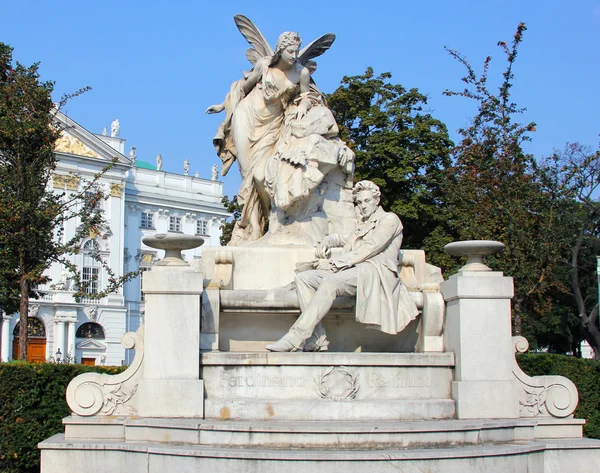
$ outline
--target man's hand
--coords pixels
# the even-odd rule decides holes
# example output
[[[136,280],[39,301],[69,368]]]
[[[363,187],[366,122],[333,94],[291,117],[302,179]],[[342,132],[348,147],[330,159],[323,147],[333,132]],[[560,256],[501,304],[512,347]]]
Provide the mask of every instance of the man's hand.
[[[315,256],[320,259],[328,258],[330,254],[330,247],[327,242],[327,238],[325,238],[320,242],[318,243],[315,252]]]
[[[336,272],[336,268],[331,259],[318,259],[315,263],[315,269],[328,272]]]

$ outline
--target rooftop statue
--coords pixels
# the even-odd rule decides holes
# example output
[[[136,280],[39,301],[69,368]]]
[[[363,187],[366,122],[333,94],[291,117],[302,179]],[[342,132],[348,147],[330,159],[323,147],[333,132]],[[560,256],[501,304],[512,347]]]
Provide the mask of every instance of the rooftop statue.
[[[119,137],[120,135],[120,124],[118,119],[115,119],[111,124],[111,137]]]
[[[321,92],[317,88],[310,75],[317,69],[313,59],[323,54],[332,44],[335,38],[334,34],[325,34],[302,49],[299,34],[287,31],[280,35],[274,51],[269,45],[261,33],[249,19],[237,14],[234,19],[239,30],[252,47],[245,54],[253,66],[250,72],[232,84],[230,90],[223,103],[210,106],[206,112],[210,114],[225,111],[226,116],[213,141],[223,164],[221,175],[225,176],[236,159],[243,179],[238,194],[238,201],[243,207],[241,219],[235,226],[230,245],[240,245],[261,239],[261,243],[315,244],[339,225],[345,225],[348,218],[354,220],[351,197],[354,154],[338,137],[338,128]],[[344,211],[328,211],[329,204],[326,200],[333,202],[345,201]],[[269,235],[263,236],[268,222]]]

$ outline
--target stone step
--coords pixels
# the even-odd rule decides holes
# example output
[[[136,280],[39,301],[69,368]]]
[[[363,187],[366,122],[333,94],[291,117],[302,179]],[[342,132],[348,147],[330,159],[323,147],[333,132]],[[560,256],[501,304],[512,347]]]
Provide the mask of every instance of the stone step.
[[[573,438],[580,438],[583,421],[574,419],[556,420],[543,422],[532,419],[467,420],[448,420],[397,422],[390,421],[330,422],[266,421],[232,421],[205,419],[147,418],[124,417],[87,418],[74,416],[64,419],[65,438],[70,441],[89,439],[113,439],[129,443],[152,442],[220,447],[238,447],[262,449],[275,448],[349,449],[374,450],[391,448],[398,449],[451,446],[524,441],[555,435]]]
[[[589,439],[532,440],[423,448],[416,445],[412,448],[383,448],[369,449],[370,443],[364,443],[365,448],[352,450],[339,448],[319,449],[298,447],[290,448],[262,448],[202,445],[185,445],[160,442],[67,439],[61,433],[41,443],[43,473],[72,473],[85,470],[97,473],[113,473],[117,471],[157,473],[176,471],[180,473],[203,471],[238,473],[244,472],[279,473],[305,473],[309,471],[336,473],[396,472],[463,473],[504,473],[508,471],[518,473],[554,473],[570,471],[581,473],[596,473],[600,467],[600,441]]]

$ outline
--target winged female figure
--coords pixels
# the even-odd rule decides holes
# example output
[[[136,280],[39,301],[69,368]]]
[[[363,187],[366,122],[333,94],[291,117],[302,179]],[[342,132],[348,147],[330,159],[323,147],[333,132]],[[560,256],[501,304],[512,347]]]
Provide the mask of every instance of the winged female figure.
[[[328,50],[336,37],[332,34],[325,34],[301,50],[301,39],[297,33],[285,32],[280,35],[274,51],[257,28],[248,18],[238,14],[233,18],[239,30],[251,46],[245,54],[254,67],[242,78],[233,83],[223,103],[210,106],[205,112],[211,114],[226,111],[226,116],[213,141],[218,154],[223,162],[222,175],[226,175],[236,159],[243,179],[238,195],[238,202],[243,206],[241,218],[235,225],[230,245],[238,245],[261,238],[271,210],[271,200],[265,185],[266,162],[280,149],[285,125],[305,117],[312,107],[323,102],[323,98],[311,78],[311,73],[317,68],[313,59]]]

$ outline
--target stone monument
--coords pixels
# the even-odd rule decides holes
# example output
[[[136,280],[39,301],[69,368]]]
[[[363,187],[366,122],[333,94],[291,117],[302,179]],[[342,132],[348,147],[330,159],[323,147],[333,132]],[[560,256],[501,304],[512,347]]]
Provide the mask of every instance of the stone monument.
[[[281,33],[274,51],[253,23],[244,16],[236,15],[235,21],[241,33],[252,46],[245,54],[253,66],[249,74],[231,85],[230,91],[222,103],[208,107],[207,114],[225,111],[226,115],[214,139],[214,145],[223,163],[221,175],[225,176],[236,160],[243,178],[238,194],[238,202],[243,206],[241,220],[235,224],[230,245],[236,246],[255,242],[261,245],[282,244],[315,244],[330,233],[348,233],[356,220],[352,206],[351,191],[354,166],[354,154],[338,137],[339,131],[334,119],[312,77],[317,65],[313,60],[328,50],[335,40],[334,34],[324,34],[302,49],[299,34],[291,32]]]
[[[337,127],[310,75],[315,67],[311,61],[330,47],[335,36],[326,34],[301,50],[297,33],[282,33],[274,52],[250,19],[237,15],[235,23],[253,47],[246,52],[254,66],[248,75],[233,84],[224,103],[209,107],[208,113],[227,111],[214,143],[223,161],[224,174],[236,159],[244,179],[239,194],[244,207],[231,247],[204,248],[202,271],[182,260],[180,251],[202,245],[202,238],[183,235],[156,235],[145,237],[144,244],[165,252],[165,257],[143,276],[146,310],[144,327],[123,337],[124,346],[135,349],[135,359],[125,372],[115,376],[88,372],[75,378],[67,388],[67,402],[73,414],[63,420],[65,431],[41,443],[42,473],[101,472],[226,472],[303,473],[311,471],[344,472],[523,473],[596,472],[600,466],[600,441],[581,438],[583,421],[572,417],[579,399],[574,383],[560,376],[528,377],[517,365],[514,352],[527,350],[526,339],[511,336],[512,279],[485,266],[484,257],[502,251],[503,244],[491,241],[454,242],[446,246],[449,254],[468,257],[466,266],[444,281],[440,269],[427,263],[423,250],[400,249],[401,223],[397,217],[379,208],[377,190],[365,183],[355,188],[356,214],[352,201],[353,154],[337,137]]]

